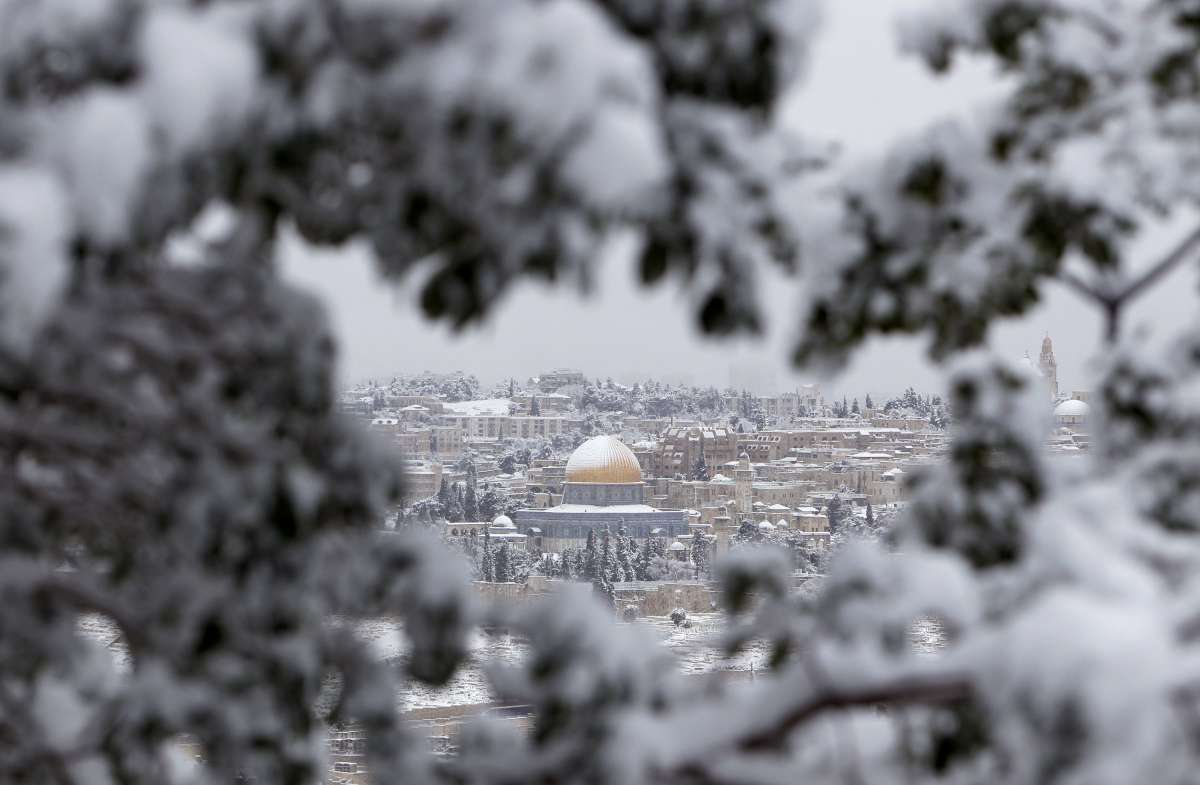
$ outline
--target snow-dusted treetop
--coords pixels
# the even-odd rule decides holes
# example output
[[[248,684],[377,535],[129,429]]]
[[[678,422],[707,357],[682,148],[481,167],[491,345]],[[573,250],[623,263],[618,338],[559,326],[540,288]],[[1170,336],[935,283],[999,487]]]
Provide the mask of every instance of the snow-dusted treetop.
[[[811,235],[815,253],[835,263],[814,272],[797,357],[839,361],[869,333],[929,331],[935,356],[980,343],[992,318],[1022,313],[1036,302],[1042,281],[1058,275],[1108,311],[1114,331],[1125,301],[1140,289],[1128,256],[1131,241],[1169,213],[1197,204],[1200,149],[1195,9],[1185,0],[983,0],[973,3],[947,0],[901,20],[900,45],[939,71],[951,67],[958,55],[984,56],[994,62],[1007,87],[999,99],[974,111],[970,120],[939,124],[893,146],[879,161],[854,166],[838,187],[844,206],[837,231]],[[1181,238],[1184,250],[1200,242],[1200,233]]]
[[[216,239],[221,258],[265,261],[278,228],[291,223],[311,242],[333,245],[362,238],[376,250],[382,273],[398,276],[422,259],[434,263],[422,300],[426,313],[460,324],[477,318],[510,282],[523,275],[586,278],[589,260],[612,228],[632,223],[648,228],[641,269],[648,280],[674,270],[701,283],[703,323],[711,330],[756,324],[752,302],[725,286],[762,259],[791,264],[795,217],[779,203],[779,190],[807,160],[771,126],[773,106],[799,73],[816,20],[814,4],[805,0],[645,3],[580,0],[424,3],[335,2],[149,3],[133,0],[6,0],[0,4],[0,72],[4,119],[0,134],[0,219],[7,228],[5,249],[45,248],[37,275],[5,262],[28,310],[65,264],[82,264],[93,274],[154,260],[170,237],[187,232],[206,208],[233,210],[233,224]],[[10,188],[25,192],[38,208],[5,194]]]

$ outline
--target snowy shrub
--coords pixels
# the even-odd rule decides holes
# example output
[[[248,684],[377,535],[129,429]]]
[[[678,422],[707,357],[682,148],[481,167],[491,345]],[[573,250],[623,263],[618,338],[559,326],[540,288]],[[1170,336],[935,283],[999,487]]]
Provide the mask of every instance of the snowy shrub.
[[[670,620],[677,626],[681,626],[687,619],[687,611],[676,607],[669,615]]]

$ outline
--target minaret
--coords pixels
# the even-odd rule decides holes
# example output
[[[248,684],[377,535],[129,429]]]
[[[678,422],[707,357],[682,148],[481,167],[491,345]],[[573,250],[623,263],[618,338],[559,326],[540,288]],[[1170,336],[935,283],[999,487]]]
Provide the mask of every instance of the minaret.
[[[1057,366],[1050,337],[1048,333],[1043,340],[1038,365],[1047,386],[1051,400],[1057,400],[1059,393],[1057,375]]]

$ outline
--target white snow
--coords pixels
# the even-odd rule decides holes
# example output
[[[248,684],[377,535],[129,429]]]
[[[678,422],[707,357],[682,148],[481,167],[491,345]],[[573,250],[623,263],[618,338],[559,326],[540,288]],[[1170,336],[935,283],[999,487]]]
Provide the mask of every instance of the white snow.
[[[642,504],[611,505],[607,506],[579,504],[561,504],[554,507],[547,508],[544,512],[560,513],[608,512],[613,513],[637,513],[660,512],[657,508]]]
[[[443,407],[446,412],[459,415],[476,416],[493,416],[508,415],[513,401],[506,398],[492,399],[444,403]]]
[[[116,244],[126,239],[132,220],[131,212],[142,192],[151,162],[150,130],[141,102],[129,92],[105,88],[95,88],[44,113],[41,118],[42,130],[40,141],[42,156],[57,170],[65,185],[77,227],[96,243]]]
[[[139,83],[154,129],[161,133],[170,154],[186,153],[203,146],[217,133],[235,127],[248,113],[254,101],[258,79],[257,58],[244,33],[221,24],[211,14],[160,5],[152,9],[142,29],[141,48],[146,77]]]
[[[66,248],[69,232],[65,195],[54,175],[43,169],[11,165],[0,167],[0,339],[13,350],[24,351],[59,299],[67,273]]]
[[[630,107],[617,106],[598,115],[593,121],[579,144],[575,146],[564,165],[565,177],[590,203],[599,208],[626,213],[634,212],[658,189],[664,186],[667,175],[666,154],[658,127],[646,113]]]

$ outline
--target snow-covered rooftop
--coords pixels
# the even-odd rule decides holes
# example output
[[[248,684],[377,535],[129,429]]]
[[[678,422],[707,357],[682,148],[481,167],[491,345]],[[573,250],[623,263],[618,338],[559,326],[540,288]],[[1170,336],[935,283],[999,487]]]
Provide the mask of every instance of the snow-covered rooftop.
[[[642,504],[616,505],[605,506],[581,504],[562,504],[549,508],[545,512],[558,513],[579,513],[598,512],[631,514],[654,512],[660,512],[656,508]]]
[[[507,415],[512,401],[506,398],[447,403],[443,405],[445,410],[454,414],[471,416],[472,415],[486,416]]]

